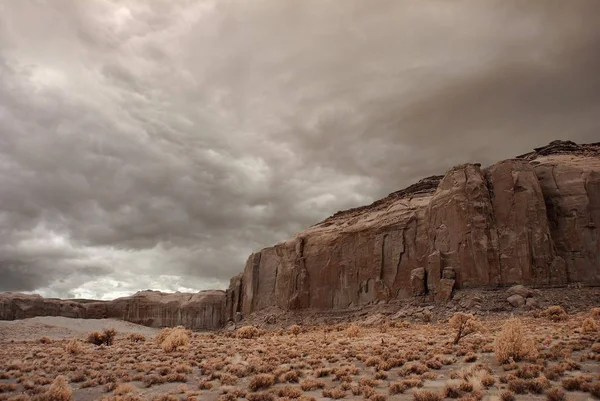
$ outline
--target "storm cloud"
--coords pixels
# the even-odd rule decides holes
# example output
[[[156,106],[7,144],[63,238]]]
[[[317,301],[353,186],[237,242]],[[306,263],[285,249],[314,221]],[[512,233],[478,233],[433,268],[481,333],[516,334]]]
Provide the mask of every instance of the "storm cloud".
[[[339,210],[372,202],[425,176],[439,174],[456,163],[473,162],[489,163],[523,153],[557,138],[589,143],[600,140],[600,4],[596,1],[530,1],[254,0],[220,1],[0,0],[0,291],[34,291],[48,296],[112,298],[148,288],[168,291],[225,288],[230,277],[241,271],[249,253],[280,241]]]

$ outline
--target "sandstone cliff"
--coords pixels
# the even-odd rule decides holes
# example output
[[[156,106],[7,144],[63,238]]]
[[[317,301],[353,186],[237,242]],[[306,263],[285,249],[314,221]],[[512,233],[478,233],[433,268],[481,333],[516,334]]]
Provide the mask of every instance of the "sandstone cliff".
[[[227,293],[226,310],[229,319],[275,305],[285,309],[335,309],[421,295],[439,301],[448,300],[454,288],[497,287],[519,283],[538,287],[569,284],[573,282],[594,285],[600,282],[600,144],[578,145],[572,142],[556,141],[531,153],[484,168],[477,164],[467,164],[453,167],[443,176],[434,176],[367,206],[341,212],[299,233],[289,240],[251,255],[242,273],[232,279]]]
[[[60,316],[78,318],[116,318],[153,327],[162,327],[182,325],[189,328],[200,329],[215,329],[221,327],[224,323],[224,316],[225,293],[221,291],[204,291],[194,294],[177,293],[173,294],[167,294],[156,291],[141,291],[129,297],[118,298],[112,301],[98,301],[47,299],[37,295],[28,295],[16,293],[8,293],[0,294],[0,320],[11,320],[29,318],[37,316]]]
[[[556,141],[530,153],[483,168],[476,163],[453,167],[442,176],[429,177],[370,205],[343,211],[297,234],[289,240],[250,255],[243,272],[233,278],[227,291],[205,291],[195,294],[166,294],[148,291],[107,302],[48,299],[22,294],[0,294],[0,319],[8,320],[51,315],[87,318],[112,317],[156,327],[181,325],[197,329],[221,328],[225,322],[275,305],[285,310],[322,309],[339,309],[419,296],[438,302],[449,301],[454,290],[464,288],[490,288],[520,284],[538,287],[573,284],[600,285],[600,143],[581,145],[566,141]]]

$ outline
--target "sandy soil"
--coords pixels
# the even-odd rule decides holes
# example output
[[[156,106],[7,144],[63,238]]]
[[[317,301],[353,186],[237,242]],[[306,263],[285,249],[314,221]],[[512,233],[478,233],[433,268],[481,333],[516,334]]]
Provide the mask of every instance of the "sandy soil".
[[[335,399],[381,401],[426,399],[432,401],[443,399],[449,385],[457,388],[456,399],[494,401],[506,390],[516,391],[516,400],[546,400],[550,391],[565,391],[568,401],[600,400],[600,309],[593,313],[589,311],[572,314],[562,313],[557,320],[544,313],[522,316],[519,324],[522,330],[515,343],[529,343],[535,352],[513,363],[500,363],[494,347],[506,322],[503,316],[482,316],[480,329],[453,345],[456,330],[447,321],[420,323],[389,319],[369,325],[350,324],[306,326],[269,331],[246,327],[231,332],[197,333],[181,330],[161,343],[151,337],[137,343],[125,333],[155,333],[156,330],[111,320],[83,321],[75,319],[48,318],[2,323],[1,327],[11,335],[11,339],[0,338],[0,400],[47,400],[36,397],[47,393],[58,374],[64,376],[74,401],[102,400],[125,401],[119,393],[129,392],[126,401],[145,400],[159,401],[188,400],[233,401],[237,399],[252,401],[310,401]],[[88,330],[113,327],[121,333],[112,346],[96,346],[73,338],[81,338]],[[437,398],[418,398],[423,390],[433,392]],[[52,334],[60,340],[41,340],[40,336]],[[583,330],[586,318],[591,329]],[[403,391],[395,393],[394,386]],[[306,386],[312,382],[316,387]]]
[[[138,333],[150,338],[155,335],[158,329],[151,328],[115,319],[77,319],[61,317],[53,317],[49,316],[13,321],[0,321],[0,340],[6,341],[15,340],[34,340],[44,336],[54,339],[79,338],[85,338],[89,332],[96,331],[100,331],[106,328],[113,328],[121,335],[125,335],[131,333]]]

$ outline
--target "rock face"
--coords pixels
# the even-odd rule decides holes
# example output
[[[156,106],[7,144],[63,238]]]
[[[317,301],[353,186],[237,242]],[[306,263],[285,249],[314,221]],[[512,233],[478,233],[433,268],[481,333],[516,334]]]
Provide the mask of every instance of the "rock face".
[[[115,318],[153,327],[167,327],[180,325],[194,329],[214,329],[222,327],[225,322],[225,293],[221,291],[205,291],[194,294],[185,294],[181,293],[167,294],[156,291],[141,291],[129,297],[119,298],[112,301],[100,301],[45,299],[38,295],[29,295],[14,293],[0,294],[0,320],[11,320],[29,318],[37,316],[60,316],[78,318]]]
[[[191,328],[219,328],[227,322],[230,327],[252,312],[274,307],[286,310],[298,310],[311,308],[334,310],[422,295],[436,302],[448,302],[456,289],[510,286],[518,284],[532,286],[600,285],[600,143],[581,145],[566,141],[556,141],[530,153],[483,168],[477,164],[466,164],[453,167],[443,176],[432,176],[370,205],[340,212],[299,233],[289,240],[250,255],[242,273],[231,279],[228,291],[210,291],[193,294],[168,294],[145,292],[108,302],[63,301],[19,294],[0,295],[0,319],[17,319],[36,316],[53,315],[76,317],[114,317],[155,327],[181,325]],[[536,300],[515,290],[510,304],[532,306]]]
[[[370,205],[341,212],[297,234],[294,238],[251,255],[242,274],[234,278],[227,293],[227,313],[230,320],[237,312],[246,315],[271,305],[288,310],[311,308],[338,309],[425,294],[440,302],[450,299],[453,289],[518,285],[541,286],[565,285],[569,283],[600,284],[600,144],[578,145],[571,142],[556,141],[531,153],[484,168],[477,164],[467,164],[454,167],[443,176],[430,177]]]

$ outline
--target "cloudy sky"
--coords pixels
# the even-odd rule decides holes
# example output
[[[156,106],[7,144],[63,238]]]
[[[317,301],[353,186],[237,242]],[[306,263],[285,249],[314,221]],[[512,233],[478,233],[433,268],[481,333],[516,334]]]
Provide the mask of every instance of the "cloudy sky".
[[[523,153],[558,138],[590,143],[600,140],[600,5],[599,1],[391,0],[0,0],[0,291],[34,291],[47,296],[113,298],[144,289],[192,291],[226,287],[229,277],[241,271],[249,253],[280,241],[339,210],[371,202],[426,176],[443,172],[451,165],[469,161],[486,164]]]

